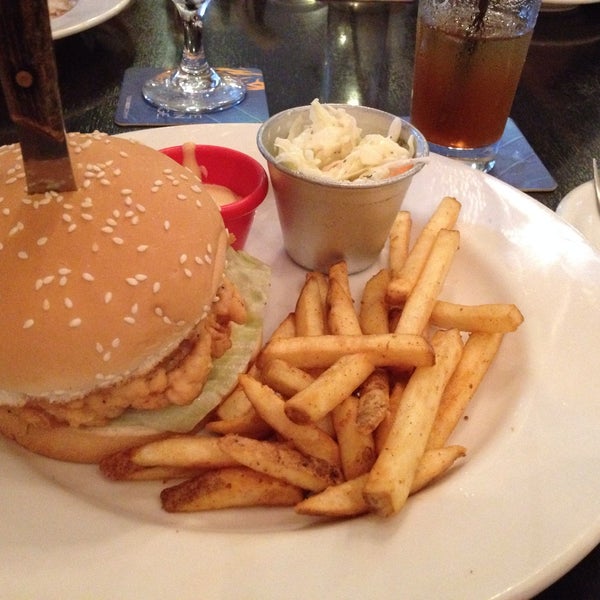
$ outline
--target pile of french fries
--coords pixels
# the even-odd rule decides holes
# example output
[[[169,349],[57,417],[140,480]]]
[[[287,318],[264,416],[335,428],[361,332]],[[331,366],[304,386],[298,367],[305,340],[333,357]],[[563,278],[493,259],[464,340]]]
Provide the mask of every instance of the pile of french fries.
[[[246,506],[293,506],[298,514],[348,518],[370,512],[389,517],[402,509],[408,497],[445,473],[467,450],[461,445],[448,445],[449,438],[493,360],[505,334],[516,330],[524,318],[514,304],[463,305],[437,300],[459,245],[460,236],[456,226],[461,204],[453,197],[444,197],[410,246],[412,222],[409,212],[399,212],[389,238],[389,264],[367,281],[358,307],[351,296],[346,263],[333,264],[328,273],[308,272],[293,311],[283,320],[248,371],[240,376],[236,390],[218,407],[199,435],[176,435],[113,455],[102,462],[101,471],[112,480],[184,479],[161,491],[161,503],[166,512],[186,512]]]

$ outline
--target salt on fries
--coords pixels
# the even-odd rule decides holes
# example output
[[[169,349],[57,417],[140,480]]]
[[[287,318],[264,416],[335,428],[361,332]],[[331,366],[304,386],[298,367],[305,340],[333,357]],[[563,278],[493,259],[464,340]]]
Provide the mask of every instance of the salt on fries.
[[[461,206],[455,198],[445,197],[410,246],[412,218],[405,210],[399,213],[390,233],[389,264],[366,283],[358,310],[351,295],[346,263],[333,264],[328,274],[308,272],[293,311],[284,318],[247,373],[240,375],[237,389],[215,410],[202,435],[176,435],[110,456],[100,464],[103,474],[117,480],[184,479],[160,493],[163,509],[173,512],[199,511],[244,506],[294,506],[297,513],[311,516],[350,517],[372,512],[385,517],[399,512],[410,496],[447,472],[467,452],[463,446],[447,442],[493,361],[505,334],[516,330],[524,319],[516,305],[492,303],[475,306],[452,303],[438,299],[460,243],[460,234],[455,227]]]

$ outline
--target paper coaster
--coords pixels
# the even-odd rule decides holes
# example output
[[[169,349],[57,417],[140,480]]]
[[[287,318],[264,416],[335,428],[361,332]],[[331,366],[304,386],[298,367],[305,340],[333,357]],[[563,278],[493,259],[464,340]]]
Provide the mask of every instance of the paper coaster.
[[[555,190],[558,185],[536,154],[513,120],[509,119],[501,139],[495,165],[490,174],[507,183],[525,192],[547,192]]]
[[[144,82],[165,69],[151,67],[134,67],[126,70],[123,80],[115,118],[115,122],[121,126],[156,127],[161,126],[204,123],[261,123],[269,117],[262,70],[253,68],[217,68],[217,72],[230,74],[240,78],[247,85],[247,92],[245,98],[237,105],[222,111],[195,115],[191,114],[174,113],[154,107],[144,100],[141,91]]]

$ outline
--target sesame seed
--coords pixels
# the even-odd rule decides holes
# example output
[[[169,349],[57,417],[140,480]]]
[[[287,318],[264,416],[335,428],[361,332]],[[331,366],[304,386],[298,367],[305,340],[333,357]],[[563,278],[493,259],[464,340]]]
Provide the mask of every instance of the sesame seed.
[[[77,225],[73,223],[74,224],[69,225],[68,230],[67,228],[68,233],[71,233],[77,229]]]
[[[94,279],[93,275],[87,272],[84,272],[82,275],[83,279],[87,281],[94,281]]]
[[[109,351],[103,355],[103,361],[105,362],[109,362],[111,358],[111,352]]]
[[[87,213],[82,213],[81,216],[81,218],[87,221],[91,221],[93,220],[93,216],[91,214]]]
[[[136,215],[131,219],[131,223],[132,225],[136,225],[140,222],[138,221],[140,220],[138,215]]]
[[[28,259],[28,253],[25,251],[19,251],[17,254],[18,258],[24,260]]]
[[[66,276],[62,276],[59,280],[59,286],[64,287],[67,283],[67,278]]]
[[[15,235],[24,229],[24,227],[23,223],[19,221],[11,228],[8,234],[9,238]]]
[[[129,277],[125,279],[127,283],[132,286],[137,286],[139,282],[138,281],[135,277]]]
[[[54,281],[55,277],[53,275],[49,275],[42,278],[42,280],[43,284],[48,285]]]
[[[111,301],[113,296],[111,292],[106,292],[104,296],[104,303],[107,304]]]
[[[65,307],[70,309],[71,308],[73,307],[73,303],[71,299],[69,297],[65,297],[64,299],[64,303]]]
[[[10,214],[10,209],[6,207],[2,209],[2,214],[5,216],[9,216]]]
[[[94,242],[91,247],[92,251],[93,252],[95,253],[99,251],[99,245],[95,242]]]
[[[123,245],[124,244],[124,240],[122,238],[118,237],[113,237],[112,240],[115,244],[119,245]]]
[[[163,309],[160,307],[155,307],[154,311],[157,316],[162,317],[164,313],[163,314]]]
[[[118,223],[115,219],[111,218],[107,218],[106,221],[107,224],[112,227],[116,227],[118,224]]]
[[[184,271],[185,275],[189,278],[192,278],[193,275],[191,270],[187,268],[185,268]]]
[[[27,329],[31,328],[34,324],[34,320],[32,319],[27,319],[23,324],[23,329]]]
[[[137,303],[133,304],[130,310],[131,314],[137,314],[138,312],[139,307]]]
[[[185,263],[187,260],[187,255],[185,254],[181,254],[183,255],[180,255],[179,261],[181,265],[185,264]]]
[[[139,204],[136,204],[136,209],[140,212],[144,213],[146,210],[145,206],[141,204],[137,203]]]
[[[42,288],[43,284],[43,280],[40,278],[41,279],[37,279],[34,286],[36,291],[40,290]]]
[[[187,198],[186,194],[180,193],[176,195],[179,200],[186,200]]]
[[[147,245],[140,245],[137,247],[137,251],[140,252],[144,252],[148,250],[149,246]]]
[[[122,188],[120,193],[125,196],[128,196],[132,194],[133,192],[132,190],[128,188],[124,188],[123,190]]]
[[[159,292],[160,290],[161,285],[160,282],[154,282],[152,289],[155,294]]]
[[[82,322],[81,318],[73,318],[69,323],[69,327],[74,328],[79,327],[82,323]]]
[[[111,184],[110,180],[103,178],[104,179],[100,179],[100,181],[101,185],[106,186],[110,186]]]
[[[162,317],[163,322],[168,325],[170,325],[172,322],[166,315]]]
[[[110,234],[114,232],[114,228],[109,226],[105,226],[101,228],[101,231],[104,233]]]
[[[102,354],[104,351],[103,345],[99,342],[96,342],[95,347],[96,351],[100,354]]]
[[[89,188],[91,184],[91,180],[89,179],[84,179],[83,186],[85,188]]]
[[[154,181],[154,185],[157,186],[162,186],[164,182],[162,180],[158,179]]]
[[[196,256],[194,260],[199,265],[203,265],[204,263],[202,258],[198,256]]]
[[[132,316],[127,316],[123,319],[126,323],[131,324],[135,324],[136,321],[135,320]]]
[[[127,152],[121,150],[119,153],[121,157],[126,158],[130,155],[127,154]]]
[[[163,224],[165,231],[168,231],[170,228],[170,223],[167,219]]]
[[[111,345],[115,349],[119,347],[120,343],[120,338],[117,337],[112,340]]]

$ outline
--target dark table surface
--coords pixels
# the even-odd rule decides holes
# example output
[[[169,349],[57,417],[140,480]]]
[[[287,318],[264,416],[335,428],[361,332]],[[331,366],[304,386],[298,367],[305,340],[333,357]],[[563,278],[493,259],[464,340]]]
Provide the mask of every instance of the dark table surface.
[[[205,38],[207,58],[215,65],[260,67],[264,74],[270,114],[292,106],[307,104],[317,96],[324,102],[356,101],[401,115],[409,113],[416,11],[416,3],[386,2],[345,3],[337,1],[322,3],[311,0],[213,0],[206,15]],[[583,4],[566,11],[541,11],[511,116],[558,184],[556,191],[532,194],[536,199],[554,210],[565,193],[590,179],[591,157],[600,157],[600,4]],[[177,62],[182,37],[168,0],[135,0],[118,16],[94,28],[56,41],[55,46],[66,127],[71,131],[102,130],[113,134],[128,131],[113,122],[124,71],[131,66],[171,66]],[[574,599],[591,600],[600,599],[600,545],[557,582],[538,596],[536,600]],[[16,141],[16,136],[0,95],[0,144]],[[335,41],[345,34],[347,42],[343,47]]]

